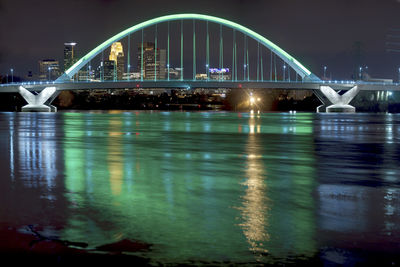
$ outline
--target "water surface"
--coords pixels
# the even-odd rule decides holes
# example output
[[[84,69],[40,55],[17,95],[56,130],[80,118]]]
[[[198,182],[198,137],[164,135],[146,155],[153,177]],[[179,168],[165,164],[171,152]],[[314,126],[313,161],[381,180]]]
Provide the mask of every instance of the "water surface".
[[[92,112],[26,113],[0,113],[0,192],[0,226],[22,227],[32,224],[43,229],[44,233],[73,241],[87,242],[91,248],[125,239],[138,240],[152,244],[152,251],[140,254],[162,263],[214,262],[247,263],[287,263],[318,258],[322,261],[344,264],[358,261],[355,251],[381,253],[399,253],[400,205],[400,116],[388,114],[346,114],[278,113],[262,114],[206,112],[131,112],[111,111],[106,113]]]

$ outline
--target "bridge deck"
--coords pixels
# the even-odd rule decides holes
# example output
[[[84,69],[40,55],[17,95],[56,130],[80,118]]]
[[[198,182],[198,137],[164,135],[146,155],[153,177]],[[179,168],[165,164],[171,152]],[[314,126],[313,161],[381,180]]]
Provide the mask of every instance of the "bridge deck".
[[[328,81],[311,82],[281,81],[213,81],[185,80],[155,81],[146,80],[142,81],[133,80],[135,81],[114,81],[92,82],[42,82],[4,84],[0,85],[0,92],[18,92],[19,85],[31,91],[40,91],[47,87],[55,87],[59,90],[107,89],[140,89],[160,88],[171,89],[194,89],[198,88],[213,89],[219,88],[240,89],[288,89],[311,90],[316,90],[322,85],[326,85],[338,90],[347,90],[357,85],[361,90],[382,91],[400,91],[400,84],[392,83],[361,82],[343,81],[336,81],[334,82]]]

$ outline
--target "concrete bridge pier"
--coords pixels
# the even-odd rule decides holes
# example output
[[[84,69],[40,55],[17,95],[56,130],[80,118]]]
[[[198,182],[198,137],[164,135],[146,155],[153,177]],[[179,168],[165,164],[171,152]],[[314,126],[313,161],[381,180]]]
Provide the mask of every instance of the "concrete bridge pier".
[[[47,87],[40,92],[40,93],[36,95],[29,91],[25,88],[21,86],[20,86],[18,90],[21,95],[26,101],[28,104],[22,107],[22,112],[57,112],[57,107],[53,106],[49,104],[55,99],[54,95],[57,96],[57,92],[56,87]]]
[[[328,113],[353,113],[357,110],[349,104],[358,93],[361,89],[357,86],[355,86],[342,95],[339,94],[329,86],[320,86],[320,90],[314,90],[314,92],[323,104],[317,108],[317,112],[322,112],[326,111]],[[327,103],[331,103],[331,105],[327,106],[326,102]]]
[[[326,107],[328,107],[324,104],[317,107],[317,113],[321,113],[326,112]]]
[[[45,105],[50,107],[51,110],[49,111],[53,112],[57,112],[57,107],[53,105],[50,104],[57,98],[60,93],[60,91],[55,91],[48,99],[45,103]]]
[[[329,103],[329,100],[324,96],[320,90],[313,90],[314,95],[321,101],[322,105],[318,106],[316,110],[317,114],[318,113],[326,112],[326,107],[327,107],[326,103]]]

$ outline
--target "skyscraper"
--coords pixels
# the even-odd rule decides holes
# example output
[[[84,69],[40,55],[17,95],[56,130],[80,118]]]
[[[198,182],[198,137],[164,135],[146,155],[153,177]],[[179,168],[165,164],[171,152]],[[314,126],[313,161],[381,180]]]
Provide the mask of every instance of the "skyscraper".
[[[143,78],[147,80],[151,80],[156,78],[161,80],[166,78],[166,49],[157,49],[157,53],[155,53],[155,44],[151,42],[144,42],[143,45]],[[140,73],[142,66],[142,44],[139,42],[138,51],[138,70]]]
[[[60,75],[59,63],[57,60],[51,59],[45,59],[39,61],[39,80],[44,81],[48,81],[57,79]]]
[[[75,48],[76,44],[77,43],[71,42],[69,43],[64,43],[64,72],[69,68],[77,61]]]
[[[116,69],[116,79],[118,80],[122,80],[123,75],[124,71],[124,55],[123,48],[121,42],[115,42],[111,45],[111,49],[110,53],[109,58],[110,61],[114,61],[114,66]]]
[[[106,81],[115,80],[116,75],[115,74],[116,67],[115,66],[115,61],[111,60],[104,60],[103,65],[103,72],[104,72],[103,76],[103,80],[108,80]]]

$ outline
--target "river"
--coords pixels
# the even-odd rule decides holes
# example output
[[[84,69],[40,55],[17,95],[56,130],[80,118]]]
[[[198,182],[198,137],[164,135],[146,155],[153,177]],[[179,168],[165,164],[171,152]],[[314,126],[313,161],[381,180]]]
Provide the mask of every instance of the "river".
[[[46,234],[69,240],[89,243],[88,249],[126,239],[139,241],[151,244],[151,251],[136,253],[158,263],[168,264],[189,263],[276,264],[316,261],[320,263],[349,264],[368,262],[370,255],[393,255],[399,252],[400,228],[400,115],[388,114],[241,113],[229,112],[152,112],[138,111],[72,112],[53,113],[0,113],[0,203],[0,226],[23,229],[32,224]]]

